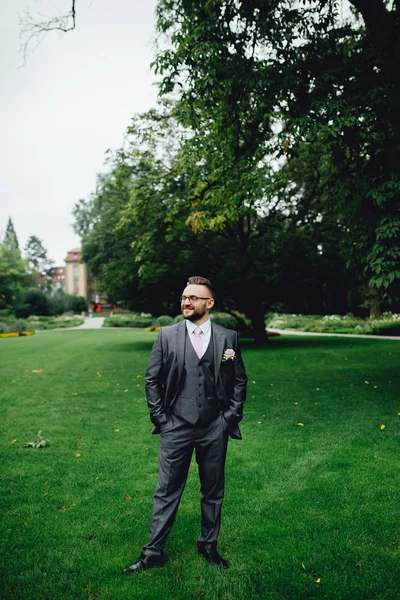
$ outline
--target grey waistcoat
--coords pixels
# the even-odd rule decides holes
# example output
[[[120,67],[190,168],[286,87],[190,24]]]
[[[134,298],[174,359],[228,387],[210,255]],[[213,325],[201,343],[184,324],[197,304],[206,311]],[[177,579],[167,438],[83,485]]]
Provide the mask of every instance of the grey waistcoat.
[[[207,424],[214,420],[220,412],[220,408],[217,399],[215,390],[214,369],[214,356],[212,335],[206,351],[200,361],[186,332],[184,363],[182,378],[182,383],[179,394],[172,408],[172,412],[192,424],[199,422]]]

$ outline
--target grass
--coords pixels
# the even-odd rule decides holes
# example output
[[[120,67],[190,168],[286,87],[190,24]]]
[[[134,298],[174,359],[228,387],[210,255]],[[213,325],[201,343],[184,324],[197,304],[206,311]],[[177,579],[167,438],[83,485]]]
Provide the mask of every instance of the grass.
[[[199,528],[198,476],[193,464],[176,523],[166,545],[169,561],[164,568],[124,577],[119,571],[138,557],[142,546],[147,540],[151,499],[156,480],[158,437],[150,435],[151,426],[145,401],[143,377],[154,334],[135,330],[42,332],[30,338],[1,339],[2,359],[0,363],[2,484],[1,597],[29,600],[60,599],[158,600],[317,599],[395,599],[399,598],[400,564],[398,507],[400,481],[398,457],[400,426],[400,345],[398,341],[288,336],[273,339],[265,349],[244,341],[243,352],[249,376],[249,392],[242,426],[243,440],[229,443],[220,551],[233,565],[226,572],[210,567],[196,552],[195,542]],[[35,440],[38,430],[52,444],[42,449],[24,448],[24,444]]]

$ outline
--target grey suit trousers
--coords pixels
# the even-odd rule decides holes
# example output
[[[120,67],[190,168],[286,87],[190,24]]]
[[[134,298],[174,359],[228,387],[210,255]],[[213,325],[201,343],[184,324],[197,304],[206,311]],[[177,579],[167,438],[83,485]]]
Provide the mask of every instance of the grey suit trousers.
[[[228,425],[223,415],[219,415],[215,420],[208,424],[199,423],[192,425],[172,413],[168,418],[167,423],[162,426],[160,434],[159,463],[158,479],[152,507],[149,542],[143,549],[143,555],[152,556],[161,554],[168,535],[173,525],[180,501],[185,485],[192,456],[194,449],[198,466],[201,487],[200,491],[201,509],[201,531],[198,542],[216,543],[220,527],[221,511],[224,494],[224,471],[228,438]]]

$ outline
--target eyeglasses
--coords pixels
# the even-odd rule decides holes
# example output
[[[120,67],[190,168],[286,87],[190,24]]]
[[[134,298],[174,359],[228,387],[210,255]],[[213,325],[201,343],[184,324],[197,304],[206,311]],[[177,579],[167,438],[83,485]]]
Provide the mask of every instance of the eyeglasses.
[[[199,297],[195,296],[181,296],[180,299],[181,303],[185,303],[188,299],[190,303],[195,303],[199,300],[208,300],[212,298]]]

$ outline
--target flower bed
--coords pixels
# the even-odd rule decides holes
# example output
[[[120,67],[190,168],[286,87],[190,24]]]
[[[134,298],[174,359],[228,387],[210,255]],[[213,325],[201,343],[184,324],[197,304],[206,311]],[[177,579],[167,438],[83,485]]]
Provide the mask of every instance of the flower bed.
[[[275,313],[267,315],[265,323],[267,328],[285,329],[319,333],[346,333],[395,336],[400,336],[400,314],[384,313],[381,317],[376,319],[355,317],[351,314],[343,316],[339,315],[309,315],[281,314]]]
[[[26,336],[30,336],[34,334],[34,332],[32,331],[25,331],[21,332],[16,332],[0,333],[0,338],[20,337]]]

